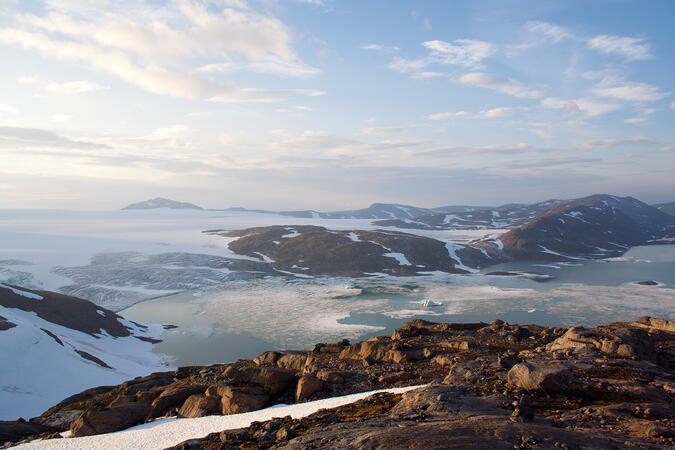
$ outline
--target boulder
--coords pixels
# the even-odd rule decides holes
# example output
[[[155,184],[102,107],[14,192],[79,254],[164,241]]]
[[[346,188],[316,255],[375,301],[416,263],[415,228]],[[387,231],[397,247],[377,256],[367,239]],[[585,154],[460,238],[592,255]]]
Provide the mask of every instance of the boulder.
[[[212,397],[220,397],[221,414],[231,414],[248,412],[260,409],[265,406],[270,397],[262,389],[255,387],[238,387],[222,384],[215,387],[210,387],[206,394]]]
[[[258,365],[275,365],[280,355],[280,353],[276,351],[267,351],[256,357],[253,361]]]
[[[342,372],[326,369],[321,369],[316,375],[319,379],[329,383],[336,384],[340,384],[344,383],[344,377]]]
[[[191,418],[201,417],[220,413],[221,409],[221,403],[217,398],[211,397],[207,397],[201,394],[194,394],[187,399],[179,411],[178,415],[182,417]]]
[[[79,437],[119,431],[144,422],[150,410],[150,405],[138,403],[130,403],[108,408],[93,408],[86,411],[72,424],[70,429],[72,437]]]
[[[237,384],[253,384],[262,387],[268,394],[275,395],[285,390],[295,380],[295,373],[291,370],[274,367],[264,366],[258,366],[254,367],[249,367],[241,369],[233,376],[233,381]]]
[[[571,375],[570,371],[563,365],[559,364],[522,362],[512,367],[507,374],[507,381],[511,386],[528,391],[542,391],[552,393],[563,392],[569,384]]]
[[[298,372],[302,372],[304,368],[307,361],[307,356],[302,353],[283,353],[278,359],[276,363],[278,367],[293,370]]]
[[[160,417],[166,413],[171,409],[180,407],[185,401],[189,397],[194,394],[202,393],[206,390],[206,385],[175,384],[177,385],[172,385],[163,390],[161,394],[152,402],[152,407],[149,413],[148,418]]]
[[[363,342],[357,343],[349,346],[342,350],[339,356],[340,359],[363,359],[370,357],[376,361],[384,361],[388,353],[392,348],[391,341],[369,340]]]
[[[307,375],[303,375],[299,380],[297,385],[296,396],[296,401],[300,401],[306,399],[310,397],[315,393],[321,391],[323,388],[323,382],[319,379],[312,376]]]

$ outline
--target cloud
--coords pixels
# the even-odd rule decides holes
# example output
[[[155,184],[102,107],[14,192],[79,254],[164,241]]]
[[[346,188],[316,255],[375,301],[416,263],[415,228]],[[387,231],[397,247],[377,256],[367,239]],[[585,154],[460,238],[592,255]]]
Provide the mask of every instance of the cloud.
[[[483,110],[477,113],[463,111],[439,113],[426,116],[427,119],[432,120],[441,120],[459,118],[479,119],[480,118],[496,118],[512,116],[516,112],[517,108],[507,107],[500,107],[487,110]]]
[[[310,78],[319,74],[320,70],[297,61],[291,62],[287,62],[279,60],[270,60],[259,62],[235,62],[208,64],[197,69],[201,72],[210,73],[226,73],[244,70],[257,73],[270,74],[299,78]]]
[[[670,104],[670,109],[675,110],[675,101],[672,101]]]
[[[312,107],[302,105],[298,105],[294,108],[301,110],[308,111],[312,111],[313,109]]]
[[[52,123],[53,122],[57,122],[55,123],[71,121],[72,117],[72,116],[68,114],[56,114],[51,116]]]
[[[650,138],[637,136],[632,138],[624,139],[598,139],[585,142],[582,146],[587,149],[609,149],[619,147],[634,147],[638,146],[641,147],[657,145],[658,141]]]
[[[597,87],[593,89],[593,93],[598,96],[603,97],[616,98],[614,99],[633,101],[656,101],[664,98],[670,95],[670,92],[660,92],[658,87],[644,83],[629,83],[621,86],[607,87]]]
[[[574,35],[561,27],[547,22],[539,21],[530,21],[526,23],[526,27],[529,32],[543,36],[556,43],[564,39],[574,38]]]
[[[476,146],[444,146],[426,150],[416,151],[410,154],[411,157],[432,158],[442,158],[462,156],[497,155],[511,155],[527,153],[535,153],[541,151],[524,143],[519,144],[510,146],[498,145]]]
[[[359,131],[359,135],[368,135],[381,136],[395,134],[403,132],[405,128],[397,127],[369,127],[365,128],[361,128]]]
[[[31,128],[0,126],[0,148],[11,149],[23,149],[32,147],[37,148],[60,148],[85,150],[108,149],[107,145],[95,143],[87,141],[75,140],[60,136],[50,131]]]
[[[487,42],[468,39],[458,39],[450,43],[438,40],[427,41],[422,43],[423,46],[431,51],[431,55],[434,60],[440,64],[457,65],[469,68],[475,68],[482,67],[482,61],[496,53],[496,47],[492,44]]]
[[[0,113],[4,113],[15,114],[17,111],[13,106],[6,104],[0,104]]]
[[[479,72],[463,74],[458,81],[462,84],[481,87],[494,90],[519,98],[534,99],[539,98],[544,95],[541,90],[528,89],[518,82],[510,80],[505,80],[490,74]]]
[[[397,46],[390,46],[375,44],[368,44],[360,47],[362,49],[366,50],[370,50],[382,52],[393,52],[398,51],[401,49]]]
[[[617,55],[629,61],[643,61],[653,58],[650,52],[651,46],[646,42],[644,38],[639,38],[623,37],[612,35],[599,35],[587,41],[588,47],[599,52],[610,55]]]
[[[17,80],[20,84],[32,86],[37,86],[51,93],[66,95],[93,92],[110,89],[110,86],[106,86],[90,81],[72,81],[59,83],[43,79],[43,78],[33,75],[28,76],[24,75],[17,78]]]
[[[275,93],[269,90],[245,89],[229,83],[205,77],[199,67],[224,68],[218,64],[231,64],[230,69],[245,69],[290,76],[309,77],[319,71],[304,64],[296,56],[291,46],[290,32],[282,22],[275,18],[246,9],[225,8],[217,12],[209,9],[203,3],[184,0],[164,9],[159,17],[147,13],[129,17],[105,9],[84,19],[58,11],[48,11],[45,16],[14,14],[14,24],[0,29],[0,43],[19,46],[62,61],[83,63],[93,70],[114,75],[126,82],[156,94],[187,98],[214,98],[221,101],[236,102],[279,101],[289,95],[311,95],[309,90],[288,89]],[[209,63],[193,67],[194,61],[205,61]]]
[[[556,110],[563,114],[582,114],[589,117],[595,117],[609,113],[620,108],[620,105],[609,103],[604,103],[586,99],[581,99],[567,100],[556,98],[546,98],[541,101],[542,106]]]

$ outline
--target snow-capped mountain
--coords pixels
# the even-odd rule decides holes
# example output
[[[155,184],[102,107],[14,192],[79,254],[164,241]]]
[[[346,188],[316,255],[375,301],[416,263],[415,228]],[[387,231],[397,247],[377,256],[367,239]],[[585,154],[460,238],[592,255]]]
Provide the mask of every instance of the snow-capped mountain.
[[[129,321],[111,311],[86,300],[46,291],[30,290],[11,285],[0,284],[0,381],[0,420],[6,420],[36,416],[63,398],[95,385],[116,384],[130,378],[166,368],[158,355],[152,352],[152,348],[162,330],[160,326],[149,327]]]

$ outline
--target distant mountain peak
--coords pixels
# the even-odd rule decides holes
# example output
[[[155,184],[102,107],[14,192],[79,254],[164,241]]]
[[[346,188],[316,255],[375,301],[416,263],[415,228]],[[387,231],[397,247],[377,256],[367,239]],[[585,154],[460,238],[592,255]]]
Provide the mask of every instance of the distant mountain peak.
[[[163,208],[174,209],[180,209],[203,210],[203,208],[188,202],[180,202],[160,197],[132,204],[126,206],[121,210],[143,210]]]

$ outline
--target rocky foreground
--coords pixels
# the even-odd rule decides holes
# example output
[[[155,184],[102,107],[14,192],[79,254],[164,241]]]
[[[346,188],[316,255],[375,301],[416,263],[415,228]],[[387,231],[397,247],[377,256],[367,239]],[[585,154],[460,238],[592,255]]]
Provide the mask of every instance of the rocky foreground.
[[[59,431],[69,430],[76,437],[121,430],[168,414],[186,417],[247,412],[278,403],[291,403],[389,387],[422,384],[428,385],[401,395],[383,394],[333,410],[322,410],[303,419],[277,418],[239,430],[227,430],[177,445],[176,449],[279,448],[583,448],[673,448],[675,435],[675,322],[645,317],[635,322],[610,324],[591,328],[576,327],[568,329],[527,325],[510,325],[498,320],[490,324],[437,324],[415,319],[388,335],[353,344],[346,341],[318,345],[311,351],[276,351],[264,353],[253,360],[203,367],[184,367],[173,372],[157,373],[113,386],[95,388],[66,399],[34,420],[0,423],[0,442],[59,437]]]

